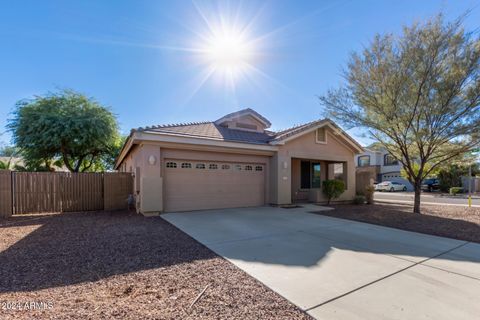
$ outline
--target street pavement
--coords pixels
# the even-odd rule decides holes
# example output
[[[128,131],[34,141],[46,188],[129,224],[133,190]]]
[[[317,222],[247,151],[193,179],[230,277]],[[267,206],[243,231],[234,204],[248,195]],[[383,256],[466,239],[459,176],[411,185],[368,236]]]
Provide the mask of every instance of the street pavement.
[[[430,193],[424,192],[421,196],[421,204],[434,204],[462,206],[467,206],[468,204],[467,195],[462,195],[452,196],[447,194],[443,194],[435,192]],[[374,200],[383,202],[404,203],[413,203],[414,197],[414,192],[375,192]],[[472,206],[480,207],[480,195],[472,195]]]

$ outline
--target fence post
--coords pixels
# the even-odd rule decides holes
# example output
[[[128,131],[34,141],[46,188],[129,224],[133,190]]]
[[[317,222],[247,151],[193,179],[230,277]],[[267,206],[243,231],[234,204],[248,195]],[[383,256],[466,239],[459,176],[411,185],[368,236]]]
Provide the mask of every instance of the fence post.
[[[13,184],[14,176],[15,172],[11,171],[10,172],[10,194],[11,200],[10,205],[11,209],[10,212],[12,216],[15,214],[15,197],[13,191],[14,191],[13,186],[14,188]]]

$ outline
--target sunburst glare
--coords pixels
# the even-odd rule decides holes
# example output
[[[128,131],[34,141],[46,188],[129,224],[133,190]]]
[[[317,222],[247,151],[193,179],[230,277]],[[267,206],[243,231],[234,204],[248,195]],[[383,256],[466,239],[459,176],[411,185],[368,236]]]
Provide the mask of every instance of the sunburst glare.
[[[244,65],[249,63],[253,53],[253,48],[249,44],[242,34],[233,30],[223,30],[222,32],[215,34],[207,41],[205,49],[204,49],[206,61],[218,70],[233,72],[235,73],[246,66]]]
[[[201,20],[193,29],[195,29],[195,36],[192,41],[193,45],[190,51],[193,52],[198,63],[208,70],[209,77],[217,77],[225,85],[234,91],[239,81],[253,77],[254,70],[259,67],[253,68],[258,62],[263,43],[258,36],[254,36],[258,13],[262,11],[257,9],[257,15],[249,17],[238,8],[233,9],[229,7],[225,8],[203,8],[196,4],[195,5],[196,10]]]

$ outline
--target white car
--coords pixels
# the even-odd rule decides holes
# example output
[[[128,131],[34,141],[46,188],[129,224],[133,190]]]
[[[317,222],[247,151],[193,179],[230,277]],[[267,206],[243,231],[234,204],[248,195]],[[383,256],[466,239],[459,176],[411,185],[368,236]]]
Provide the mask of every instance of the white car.
[[[383,181],[385,182],[378,183],[375,188],[376,191],[388,191],[392,192],[397,191],[407,191],[407,189],[406,185],[397,182],[387,181]]]

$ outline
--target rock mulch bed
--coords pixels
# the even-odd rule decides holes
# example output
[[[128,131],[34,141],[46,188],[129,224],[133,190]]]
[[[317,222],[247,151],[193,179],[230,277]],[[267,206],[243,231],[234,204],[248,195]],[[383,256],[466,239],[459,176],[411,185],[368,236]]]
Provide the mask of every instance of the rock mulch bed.
[[[0,222],[0,319],[77,319],[81,318],[160,319],[311,319],[308,315],[233,265],[160,218],[146,218],[124,212],[54,214],[38,216],[17,216]],[[192,304],[204,289],[203,294]]]
[[[472,207],[472,208],[456,206],[425,205],[421,207],[422,214],[415,214],[412,212],[413,208],[411,205],[406,205],[378,203],[373,205],[334,205],[335,210],[329,211],[319,211],[318,214],[375,224],[390,227],[433,235],[480,243],[480,208]]]

